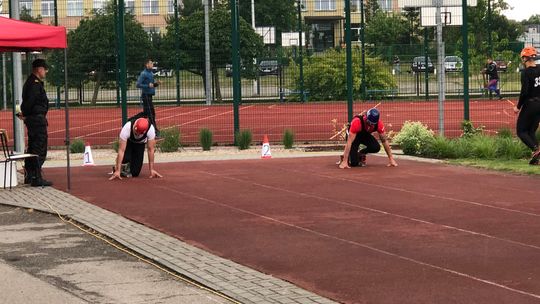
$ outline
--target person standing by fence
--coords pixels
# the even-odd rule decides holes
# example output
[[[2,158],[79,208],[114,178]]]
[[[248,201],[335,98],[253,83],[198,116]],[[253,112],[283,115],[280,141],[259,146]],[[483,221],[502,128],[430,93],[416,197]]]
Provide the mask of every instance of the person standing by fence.
[[[160,83],[159,81],[155,81],[153,73],[154,63],[151,59],[147,59],[145,63],[145,69],[141,72],[136,84],[136,87],[141,89],[141,96],[143,111],[150,121],[156,130],[156,136],[160,137],[159,136],[159,131],[156,124],[155,111],[153,103],[153,97],[155,94],[155,89]]]
[[[497,70],[497,65],[490,56],[487,60],[487,63],[483,72],[488,76],[488,82],[486,88],[489,92],[495,92],[497,97],[502,100],[502,97],[500,93],[500,89],[498,89],[498,84],[499,78]]]
[[[525,47],[520,54],[523,64],[525,68],[521,75],[521,89],[518,103],[514,108],[514,112],[519,114],[516,125],[516,131],[518,136],[522,141],[526,145],[532,150],[532,158],[528,164],[538,165],[540,157],[540,149],[536,134],[540,121],[540,65],[536,65],[535,60],[538,56],[537,50],[533,47]]]

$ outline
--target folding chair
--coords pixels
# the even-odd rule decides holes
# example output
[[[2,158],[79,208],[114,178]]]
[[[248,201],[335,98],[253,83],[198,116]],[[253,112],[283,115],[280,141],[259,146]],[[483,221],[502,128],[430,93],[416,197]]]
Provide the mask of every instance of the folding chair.
[[[13,154],[13,152],[9,150],[8,141],[8,137],[6,129],[0,129],[0,137],[3,153],[4,159],[0,161],[4,163],[4,189],[6,188],[8,164],[10,168],[9,178],[10,180],[9,188],[12,189],[12,179],[13,169],[12,162],[15,162],[19,160],[23,160],[27,158],[36,158],[39,156],[35,154]]]

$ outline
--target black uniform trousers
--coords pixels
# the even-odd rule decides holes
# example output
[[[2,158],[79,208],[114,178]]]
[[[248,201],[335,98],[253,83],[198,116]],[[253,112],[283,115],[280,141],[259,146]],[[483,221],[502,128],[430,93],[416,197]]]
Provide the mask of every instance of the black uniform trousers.
[[[536,137],[536,132],[538,128],[540,121],[540,97],[536,97],[528,100],[523,106],[519,114],[516,125],[516,131],[518,136],[530,149],[534,150],[538,148],[538,141]]]
[[[155,119],[155,111],[153,103],[153,95],[146,94],[142,94],[141,96],[143,109],[143,112],[149,120],[156,130],[157,133],[158,131]]]
[[[139,176],[140,172],[142,168],[144,159],[145,143],[134,143],[128,139],[127,143],[126,148],[122,162],[122,164],[130,163],[130,173],[135,177]]]
[[[38,114],[36,115],[32,115],[25,118],[25,124],[27,128],[28,142],[27,153],[33,154],[37,154],[39,158],[25,158],[25,168],[28,178],[41,178],[41,168],[46,159],[48,142],[47,121],[44,114]]]
[[[361,132],[356,135],[354,142],[352,142],[349,157],[350,166],[354,167],[359,165],[360,159],[358,153],[364,154],[371,153],[378,153],[380,150],[380,145],[373,135],[367,132]],[[359,151],[358,152],[360,144],[366,147]]]

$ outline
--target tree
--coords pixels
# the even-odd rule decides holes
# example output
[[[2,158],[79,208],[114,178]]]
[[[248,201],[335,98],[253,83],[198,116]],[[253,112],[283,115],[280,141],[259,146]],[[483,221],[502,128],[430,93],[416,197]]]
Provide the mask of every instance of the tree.
[[[201,0],[183,0],[182,2],[182,6],[180,7],[179,14],[182,16],[189,16],[198,11],[202,11],[204,9],[203,4]],[[178,3],[180,3],[180,0],[178,0]]]
[[[282,32],[287,31],[295,30],[297,22],[297,9],[295,5],[296,0],[281,0],[277,1],[273,0],[257,0],[255,3],[255,18],[257,26],[272,26],[276,28],[277,41],[280,42]],[[240,16],[251,23],[251,1],[240,1],[239,5],[240,9]]]
[[[22,7],[20,13],[19,19],[23,21],[35,23],[39,23],[38,24],[42,23],[42,16],[40,15],[35,16],[37,17],[33,17],[31,13],[31,12],[32,11],[25,7]]]
[[[180,29],[180,44],[181,48],[180,53],[182,68],[201,76],[205,79],[204,22],[204,12],[198,11],[182,20],[179,25]],[[211,63],[217,101],[221,99],[219,80],[217,68],[231,62],[232,47],[231,38],[231,19],[230,12],[224,9],[217,8],[210,13],[210,41]],[[264,46],[261,38],[242,17],[239,21],[240,27],[240,56],[246,71],[254,71],[253,58],[257,58],[261,53]],[[167,26],[167,32],[164,38],[163,45],[166,55],[164,59],[169,66],[174,66],[175,50],[174,18],[171,23]]]
[[[370,23],[372,19],[379,10],[380,12],[380,7],[377,0],[366,0],[365,7],[364,6],[365,21],[366,23]],[[363,1],[365,0],[361,0]]]
[[[540,25],[540,14],[537,14],[533,15],[526,20],[521,21],[521,24],[524,25]]]
[[[68,34],[68,65],[71,71],[78,71],[79,75],[70,74],[70,79],[79,85],[84,81],[94,80],[95,86],[92,102],[94,106],[100,88],[112,87],[116,77],[116,59],[114,10],[115,6],[111,4],[101,11],[94,12],[94,16],[81,20],[78,27]],[[127,58],[127,73],[132,76],[137,75],[142,68],[145,58],[151,56],[151,44],[148,36],[139,22],[130,14],[124,14],[125,32],[125,43]],[[133,77],[127,79],[132,81]]]
[[[410,42],[410,22],[401,15],[377,11],[366,28],[366,42],[376,44],[384,44],[388,45],[395,44],[406,44]]]

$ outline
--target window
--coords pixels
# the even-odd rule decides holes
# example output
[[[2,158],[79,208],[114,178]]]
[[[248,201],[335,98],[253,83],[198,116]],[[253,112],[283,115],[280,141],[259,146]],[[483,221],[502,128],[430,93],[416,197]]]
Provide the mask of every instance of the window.
[[[42,0],[41,5],[41,13],[43,17],[50,17],[54,16],[54,2],[50,0]]]
[[[386,11],[392,11],[392,1],[390,0],[379,0],[378,3],[381,10]]]
[[[360,1],[362,0],[350,0],[350,8],[351,12],[360,12],[360,4],[361,6]]]
[[[99,10],[104,8],[105,6],[105,0],[94,0],[93,2],[93,6],[94,10]]]
[[[143,14],[146,15],[154,14],[158,14],[158,0],[143,0],[142,4],[143,6]]]
[[[125,3],[125,11],[126,13],[135,14],[135,0],[126,0]]]
[[[174,0],[168,0],[168,9],[167,13],[170,14],[174,14]],[[180,4],[178,0],[177,0],[177,4]]]
[[[83,1],[81,0],[68,0],[67,3],[68,8],[67,15],[68,16],[82,16],[83,14]]]
[[[315,0],[315,10],[319,11],[324,10],[335,10],[336,8],[336,0]]]
[[[32,11],[32,4],[33,6],[32,0],[21,0],[19,3],[20,9],[21,11],[25,10],[29,13],[33,12]]]

